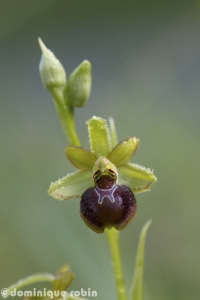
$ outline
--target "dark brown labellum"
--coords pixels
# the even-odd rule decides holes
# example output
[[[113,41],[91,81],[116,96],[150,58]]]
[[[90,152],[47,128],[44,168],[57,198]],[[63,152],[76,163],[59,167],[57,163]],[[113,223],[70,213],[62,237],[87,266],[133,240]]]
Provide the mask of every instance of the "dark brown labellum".
[[[99,176],[98,171],[93,175],[96,182],[96,186],[87,189],[83,194],[81,198],[80,206],[80,210],[81,216],[84,222],[94,231],[98,233],[103,233],[105,228],[111,229],[113,227],[119,230],[124,229],[134,218],[136,214],[137,210],[137,205],[135,197],[130,188],[124,185],[116,185],[116,176],[113,176],[112,172],[108,175],[103,175]]]

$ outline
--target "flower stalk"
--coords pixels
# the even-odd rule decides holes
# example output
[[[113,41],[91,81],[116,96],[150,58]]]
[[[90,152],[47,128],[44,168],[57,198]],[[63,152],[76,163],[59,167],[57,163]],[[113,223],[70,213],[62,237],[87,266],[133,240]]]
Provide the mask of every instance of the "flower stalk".
[[[53,282],[55,278],[55,276],[49,273],[38,273],[40,274],[35,274],[20,280],[14,284],[12,285],[7,288],[10,294],[14,289],[18,290],[28,285],[39,282]]]
[[[108,239],[111,252],[113,266],[114,270],[114,274],[117,290],[118,300],[126,300],[128,299],[127,294],[124,277],[123,272],[121,257],[120,253],[119,240],[119,233],[116,229],[112,228],[111,230],[107,229],[106,230],[106,234]]]
[[[80,142],[78,136],[76,132],[75,126],[74,115],[74,107],[65,104],[65,103],[62,91],[55,89],[54,88],[51,92],[53,97],[55,107],[64,133],[66,137],[70,144],[76,146],[80,146]]]
[[[69,101],[67,101],[66,93],[67,89],[67,78],[65,70],[60,62],[55,56],[52,51],[49,50],[44,44],[40,38],[38,39],[42,54],[40,63],[39,68],[41,79],[44,86],[51,94],[53,98],[54,102],[64,133],[70,144],[75,146],[79,146],[80,142],[77,134],[75,129],[74,114],[74,106],[69,104]]]

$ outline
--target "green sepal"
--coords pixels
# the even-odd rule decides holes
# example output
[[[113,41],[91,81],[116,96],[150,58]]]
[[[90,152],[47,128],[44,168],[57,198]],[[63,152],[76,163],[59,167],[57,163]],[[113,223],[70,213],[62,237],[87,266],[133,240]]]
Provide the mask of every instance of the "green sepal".
[[[93,116],[93,117],[86,122],[86,123],[88,127],[89,139],[91,152],[93,153],[98,157],[103,156],[107,157],[108,154],[111,150],[111,141],[110,134],[106,120],[103,119],[95,116]]]
[[[127,185],[133,192],[134,193],[139,193],[147,191],[149,191],[151,186],[157,181],[157,179],[151,170],[144,167],[136,164],[129,163],[125,165],[118,168],[118,183],[121,184]]]
[[[128,163],[137,150],[139,145],[139,139],[138,139],[135,137],[131,137],[125,140],[124,140],[116,145],[114,149],[110,152],[107,158],[117,167],[123,166],[124,164]]]
[[[132,300],[141,300],[143,299],[142,294],[143,296],[143,280],[144,260],[144,255],[145,245],[146,235],[149,227],[151,223],[151,220],[149,220],[143,227],[140,234],[137,252],[136,259],[133,281],[132,286],[130,291],[131,297]]]
[[[109,124],[111,139],[111,143],[113,149],[118,143],[117,133],[114,120],[112,117],[109,117],[108,122],[109,120]]]
[[[95,185],[94,184],[94,183],[91,172],[79,171],[75,171],[77,172],[71,173],[58,180],[50,185],[48,192],[51,196],[58,200],[68,200],[73,199],[80,198],[84,191],[88,188]]]
[[[70,269],[68,265],[66,265],[64,266],[56,272],[54,281],[53,282],[53,290],[56,291],[62,291],[66,290],[73,280],[74,278],[74,274]]]
[[[91,92],[92,81],[91,72],[92,67],[90,62],[86,60],[84,60],[71,74],[68,80],[67,89],[67,101],[68,105],[77,107],[81,107],[85,106],[87,102]]]
[[[81,170],[86,171],[92,171],[94,165],[97,159],[96,154],[95,156],[92,152],[88,151],[81,147],[69,146],[68,146],[65,151],[65,153],[67,157],[74,166]]]

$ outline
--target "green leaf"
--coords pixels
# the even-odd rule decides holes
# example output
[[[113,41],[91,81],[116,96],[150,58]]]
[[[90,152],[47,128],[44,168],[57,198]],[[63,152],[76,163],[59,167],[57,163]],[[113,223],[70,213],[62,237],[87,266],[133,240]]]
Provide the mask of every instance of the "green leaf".
[[[53,197],[58,200],[66,200],[80,198],[84,191],[88,188],[95,185],[94,184],[94,183],[91,172],[80,171],[76,171],[76,172],[69,174],[64,177],[53,183],[51,183],[48,193]]]
[[[144,263],[144,259],[145,241],[147,232],[149,227],[151,223],[151,220],[149,220],[143,227],[141,232],[140,235],[137,253],[136,258],[135,268],[134,272],[133,283],[130,291],[131,297],[132,300],[142,300],[143,288],[143,275]]]
[[[92,152],[88,151],[81,147],[69,146],[68,146],[65,151],[65,153],[67,157],[74,166],[81,170],[86,171],[92,171],[94,165],[97,159],[98,159]]]
[[[95,154],[98,157],[103,156],[107,157],[108,154],[111,150],[111,142],[110,133],[107,124],[106,120],[103,119],[95,116],[94,115],[91,119],[86,122],[88,129],[90,145],[91,152]]]
[[[107,158],[117,167],[123,166],[124,164],[128,163],[137,150],[139,145],[139,139],[138,139],[135,137],[131,137],[125,140],[124,140],[116,145],[114,149],[110,152]]]
[[[135,193],[139,193],[147,191],[149,191],[151,186],[157,181],[157,179],[151,170],[144,167],[136,164],[129,163],[119,168],[118,169],[118,183],[121,184],[128,185],[126,186],[130,187],[134,194]]]

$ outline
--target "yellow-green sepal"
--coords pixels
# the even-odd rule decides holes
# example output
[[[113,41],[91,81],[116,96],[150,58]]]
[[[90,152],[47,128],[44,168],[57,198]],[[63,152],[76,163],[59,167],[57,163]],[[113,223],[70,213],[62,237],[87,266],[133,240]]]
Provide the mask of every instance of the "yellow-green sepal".
[[[67,157],[74,166],[81,170],[86,171],[92,171],[94,165],[97,159],[96,155],[89,151],[88,151],[81,147],[69,146],[68,146],[65,151],[65,153]]]
[[[137,150],[139,145],[139,139],[138,139],[135,137],[131,137],[117,144],[109,154],[107,158],[117,167],[123,166],[124,164],[128,163]]]
[[[49,188],[48,193],[53,197],[58,200],[68,200],[73,199],[80,198],[84,191],[88,188],[95,185],[94,184],[94,183],[91,172],[79,171],[75,171],[77,172],[71,173],[51,184]]]
[[[157,179],[153,173],[153,171],[142,166],[136,164],[130,163],[127,164],[122,166],[118,168],[118,183],[121,184],[127,185],[133,192],[134,193],[139,193],[147,191],[149,191],[151,187],[157,180]]]
[[[89,139],[91,152],[97,156],[98,157],[102,156],[107,157],[109,153],[111,150],[111,141],[110,134],[106,120],[103,119],[99,117],[94,116],[86,122],[88,129]]]

